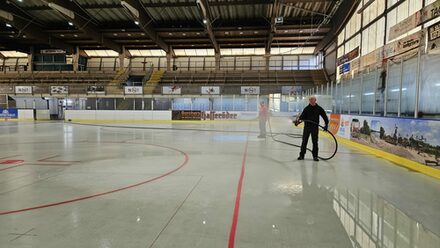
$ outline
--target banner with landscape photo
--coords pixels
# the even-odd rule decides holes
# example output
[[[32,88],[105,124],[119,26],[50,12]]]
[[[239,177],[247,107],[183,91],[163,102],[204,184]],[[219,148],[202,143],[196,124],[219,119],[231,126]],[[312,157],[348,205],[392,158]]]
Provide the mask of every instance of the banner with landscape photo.
[[[357,116],[341,115],[340,119],[339,130],[337,130],[337,135],[346,138],[348,136],[351,141],[366,145],[430,166],[440,166],[440,121],[418,119],[396,118],[377,117],[367,116]],[[336,120],[339,118],[332,118]],[[349,122],[349,128],[347,125]]]

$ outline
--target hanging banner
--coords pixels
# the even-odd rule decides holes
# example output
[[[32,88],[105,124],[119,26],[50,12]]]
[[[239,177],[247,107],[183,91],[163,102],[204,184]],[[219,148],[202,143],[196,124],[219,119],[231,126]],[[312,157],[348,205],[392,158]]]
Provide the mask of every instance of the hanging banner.
[[[180,95],[181,93],[181,87],[177,86],[163,86],[162,89],[162,94],[169,95]]]
[[[423,31],[419,31],[419,32],[413,34],[394,42],[389,44],[384,47],[384,58],[389,58],[409,51],[417,48],[421,46],[423,41]]]
[[[51,95],[56,94],[68,94],[68,86],[51,86],[51,92],[50,90]]]
[[[348,73],[350,70],[350,63],[346,63],[339,67],[339,73],[340,75]]]
[[[125,86],[124,89],[124,94],[127,95],[142,95],[143,93],[143,87],[141,86]]]
[[[360,58],[353,60],[350,64],[350,71],[358,71],[360,68]]]
[[[39,51],[41,52],[39,53],[44,54],[65,54],[66,52],[66,51],[59,49],[44,49]]]
[[[218,86],[202,86],[201,89],[201,94],[204,95],[220,95],[220,87]]]
[[[32,86],[15,86],[15,94],[32,94],[33,90],[32,92]]]
[[[429,27],[428,28],[428,41],[432,41],[440,38],[440,22],[437,22],[437,23]]]
[[[427,52],[430,54],[439,54],[440,52],[440,22],[437,22],[437,23],[429,27],[428,28],[428,41]]]
[[[282,94],[288,95],[292,95],[293,94],[302,92],[302,86],[282,86]]]
[[[438,0],[433,3],[425,7],[421,12],[422,18],[422,23],[427,22],[436,18],[440,16],[440,0]]]
[[[369,53],[364,56],[361,57],[361,69],[363,69],[366,67],[380,63],[382,60],[383,48],[381,47]]]
[[[345,54],[337,59],[337,66],[341,65],[350,61],[358,57],[359,55],[359,47],[356,47],[356,48],[349,52],[350,53]]]
[[[393,40],[402,35],[410,31],[415,28],[422,23],[422,15],[420,11],[419,11],[400,22],[390,28],[389,39],[389,40]]]
[[[242,86],[241,89],[241,94],[246,95],[253,95],[260,94],[260,87],[258,86]]]
[[[87,86],[87,94],[105,94],[105,86]]]

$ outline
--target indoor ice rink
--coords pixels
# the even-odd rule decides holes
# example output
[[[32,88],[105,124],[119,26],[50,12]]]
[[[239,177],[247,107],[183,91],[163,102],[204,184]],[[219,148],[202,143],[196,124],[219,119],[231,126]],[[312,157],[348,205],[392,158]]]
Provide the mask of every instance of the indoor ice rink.
[[[0,248],[135,248],[139,247],[318,248],[440,248],[440,80],[440,0],[183,0],[0,0]]]

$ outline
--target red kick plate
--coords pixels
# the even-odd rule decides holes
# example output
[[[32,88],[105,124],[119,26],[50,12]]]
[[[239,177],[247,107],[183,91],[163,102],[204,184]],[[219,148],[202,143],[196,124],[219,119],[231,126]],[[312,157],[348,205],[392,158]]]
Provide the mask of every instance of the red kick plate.
[[[0,161],[0,165],[8,165],[15,164],[19,164],[24,162],[24,160],[2,160],[4,161]]]

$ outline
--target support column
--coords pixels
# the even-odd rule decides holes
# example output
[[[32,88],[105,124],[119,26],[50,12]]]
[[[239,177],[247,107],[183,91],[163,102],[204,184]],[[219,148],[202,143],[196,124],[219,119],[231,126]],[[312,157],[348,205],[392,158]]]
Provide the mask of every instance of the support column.
[[[398,105],[398,117],[401,117],[401,105],[402,97],[403,75],[403,69],[404,61],[405,60],[401,59],[400,70],[400,81],[399,88]]]
[[[125,64],[126,50],[124,46],[122,49],[122,51],[119,55],[119,69],[123,69],[125,68]]]
[[[386,74],[385,86],[384,91],[384,100],[383,104],[384,107],[383,112],[383,116],[387,116],[388,100],[388,88],[389,80],[390,74],[389,76],[390,63],[391,62],[387,61]]]
[[[166,65],[167,65],[166,69],[167,71],[171,71],[172,70],[171,65],[172,55],[171,53],[167,53],[166,56]]]
[[[33,46],[30,49],[30,54],[29,52],[27,59],[28,57],[28,61],[27,63],[28,65],[27,70],[31,72],[33,71],[33,56],[35,52],[35,50]]]
[[[218,71],[220,70],[220,53],[215,53],[215,70]]]
[[[79,67],[79,59],[80,53],[79,48],[80,47],[76,46],[74,52],[72,60],[73,64],[73,71],[78,71]]]
[[[269,71],[270,67],[270,54],[267,54],[266,52],[265,57],[265,70],[268,71]]]
[[[414,118],[419,118],[419,105],[420,95],[420,91],[421,67],[421,62],[422,64],[421,57],[421,51],[419,48],[418,57],[417,67],[416,84],[416,90],[415,105]]]

